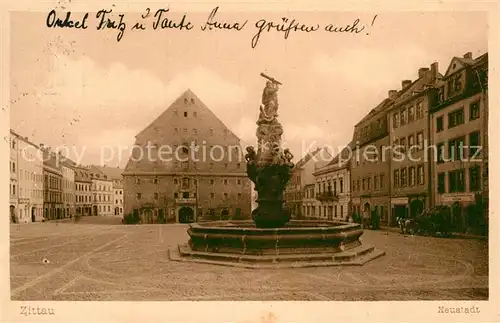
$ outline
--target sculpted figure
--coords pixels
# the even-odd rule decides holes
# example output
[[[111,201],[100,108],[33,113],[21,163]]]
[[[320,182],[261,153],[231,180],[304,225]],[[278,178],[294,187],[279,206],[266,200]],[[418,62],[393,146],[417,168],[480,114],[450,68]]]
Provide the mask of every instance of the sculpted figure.
[[[257,156],[256,152],[255,151],[254,147],[250,146],[246,148],[247,154],[245,155],[245,159],[248,164],[253,164],[256,162]]]
[[[262,104],[260,108],[259,122],[265,121],[266,122],[270,122],[274,120],[278,115],[277,113],[278,109],[278,100],[277,95],[278,87],[278,83],[271,81],[267,81],[262,96]]]
[[[288,148],[287,148],[283,151],[285,162],[285,164],[290,167],[292,167],[294,166],[292,162],[291,162],[294,156],[293,156]]]

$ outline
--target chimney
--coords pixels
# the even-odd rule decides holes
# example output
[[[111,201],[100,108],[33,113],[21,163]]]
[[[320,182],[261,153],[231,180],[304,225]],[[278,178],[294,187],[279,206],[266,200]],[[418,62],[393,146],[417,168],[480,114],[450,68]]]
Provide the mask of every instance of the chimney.
[[[423,67],[421,68],[419,68],[418,72],[418,76],[419,78],[423,78],[425,75],[428,70],[429,72],[429,68]]]
[[[395,97],[397,96],[398,91],[396,90],[389,90],[388,93],[388,98],[392,100],[396,98]]]
[[[439,67],[438,62],[433,62],[431,65],[431,74],[434,79],[437,79],[438,77],[439,71]]]
[[[402,90],[406,89],[407,87],[411,85],[412,81],[410,80],[403,80],[402,83]]]
[[[465,59],[472,59],[472,53],[470,52],[468,52],[464,54],[463,57]]]

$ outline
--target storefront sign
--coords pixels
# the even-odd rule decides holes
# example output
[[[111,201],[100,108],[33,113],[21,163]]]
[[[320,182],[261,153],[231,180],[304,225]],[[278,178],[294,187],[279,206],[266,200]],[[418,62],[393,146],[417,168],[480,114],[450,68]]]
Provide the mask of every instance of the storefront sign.
[[[450,193],[448,194],[443,194],[441,197],[441,201],[446,203],[455,202],[474,202],[475,198],[473,193]]]
[[[360,198],[352,198],[352,204],[355,205],[360,205],[361,203],[361,202]]]
[[[391,198],[391,204],[394,205],[408,204],[408,198],[406,197],[400,197],[398,198]]]
[[[19,204],[28,204],[30,203],[30,199],[28,198],[19,198],[18,201]]]

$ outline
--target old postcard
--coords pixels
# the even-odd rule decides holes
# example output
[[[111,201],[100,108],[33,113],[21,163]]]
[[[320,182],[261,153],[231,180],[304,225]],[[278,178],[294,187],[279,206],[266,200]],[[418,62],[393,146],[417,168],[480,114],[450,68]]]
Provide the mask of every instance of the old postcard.
[[[366,3],[362,5],[299,3],[98,3],[63,0],[48,3],[5,6],[2,18],[2,86],[3,140],[5,202],[2,280],[5,284],[2,317],[7,322],[61,321],[256,322],[407,321],[498,321],[498,232],[495,145],[498,95],[489,95],[489,88],[498,88],[498,3]]]

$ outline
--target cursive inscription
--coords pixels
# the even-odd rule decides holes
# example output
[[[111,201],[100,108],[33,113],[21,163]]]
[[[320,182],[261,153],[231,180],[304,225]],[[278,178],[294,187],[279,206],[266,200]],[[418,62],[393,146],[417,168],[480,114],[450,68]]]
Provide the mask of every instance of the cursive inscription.
[[[123,36],[124,32],[125,32],[126,24],[124,21],[124,14],[119,14],[120,20],[118,21],[115,20],[110,18],[108,14],[109,14],[113,11],[111,10],[103,10],[105,9],[98,11],[97,15],[96,16],[97,19],[101,18],[98,24],[97,29],[97,30],[110,29],[118,29],[119,31],[118,35],[117,36],[117,41],[120,41]]]
[[[289,20],[289,19],[283,16],[282,22],[278,23],[273,22],[269,22],[264,19],[261,19],[256,22],[255,26],[259,31],[253,36],[251,44],[253,49],[256,47],[262,32],[266,31],[269,32],[273,30],[284,33],[284,38],[287,40],[291,31],[302,32],[310,33],[316,31],[320,28],[320,24],[311,25],[307,25],[299,23],[296,19]]]
[[[248,21],[249,20],[247,20],[242,23],[236,22],[234,23],[220,22],[216,20],[216,15],[219,8],[220,7],[215,7],[212,11],[209,16],[205,24],[206,25],[201,26],[201,30],[204,31],[208,28],[208,30],[216,29],[231,30],[235,30],[240,31],[244,28]]]
[[[46,21],[46,26],[50,28],[54,27],[65,28],[88,29],[86,24],[89,14],[87,13],[84,15],[81,21],[75,21],[71,19],[71,15],[72,15],[70,11],[67,12],[64,20],[58,18],[55,8],[48,13]]]
[[[167,29],[190,30],[195,26],[189,21],[185,21],[187,20],[185,13],[182,18],[179,22],[175,22],[175,21],[170,19],[163,16],[163,13],[169,12],[169,9],[160,9],[158,10],[157,10],[154,16],[154,17],[158,19],[153,23],[153,29],[155,30],[159,28],[163,29]]]

